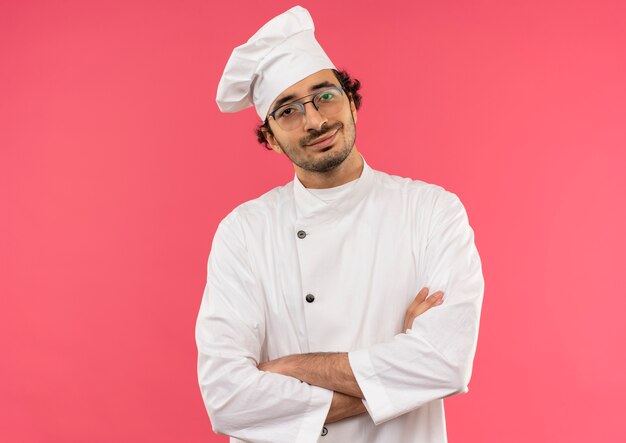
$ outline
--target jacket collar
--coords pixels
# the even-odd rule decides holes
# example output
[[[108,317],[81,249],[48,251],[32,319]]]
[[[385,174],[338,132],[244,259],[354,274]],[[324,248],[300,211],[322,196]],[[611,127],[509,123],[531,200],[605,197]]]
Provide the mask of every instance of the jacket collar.
[[[325,202],[309,191],[300,181],[296,174],[294,175],[293,186],[294,192],[296,215],[297,223],[301,226],[325,223],[347,215],[368,193],[371,189],[374,181],[374,172],[361,155],[363,162],[363,169],[361,174],[356,183],[350,191],[339,198],[330,202]]]

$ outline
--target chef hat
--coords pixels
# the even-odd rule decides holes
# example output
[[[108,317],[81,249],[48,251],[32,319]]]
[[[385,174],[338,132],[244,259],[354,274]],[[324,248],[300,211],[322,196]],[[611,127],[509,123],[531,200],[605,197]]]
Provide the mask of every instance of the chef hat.
[[[236,112],[254,105],[261,120],[265,120],[268,111],[272,103],[284,90],[308,76],[323,69],[331,69],[335,67],[316,40],[314,34],[314,23],[308,11],[300,6],[296,6],[275,17],[258,30],[246,43],[234,49],[227,63],[217,90],[217,104],[222,112]]]

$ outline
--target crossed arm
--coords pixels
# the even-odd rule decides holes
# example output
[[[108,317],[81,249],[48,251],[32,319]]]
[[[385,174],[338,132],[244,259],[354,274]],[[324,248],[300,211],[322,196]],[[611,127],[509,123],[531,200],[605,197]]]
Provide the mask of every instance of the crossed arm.
[[[331,423],[366,412],[363,402],[364,396],[357,382],[349,362],[347,352],[324,352],[321,353],[294,354],[259,364],[258,369],[264,371],[290,376],[306,383],[333,391],[333,396],[330,409],[326,419],[326,423]],[[415,318],[429,309],[443,303],[443,294],[440,290],[428,297],[428,288],[423,288],[418,294],[406,312],[403,331],[409,329]]]
[[[422,316],[417,308],[427,299],[417,297],[408,312],[403,331],[386,341],[344,354],[309,354],[288,356],[258,365],[265,340],[265,307],[259,294],[262,290],[259,280],[250,264],[245,242],[245,233],[236,213],[218,226],[209,258],[206,284],[196,326],[196,339],[198,347],[198,378],[204,402],[215,432],[246,440],[287,442],[316,441],[322,423],[329,423],[362,413],[365,408],[376,426],[435,400],[465,392],[471,375],[484,287],[480,261],[465,211],[459,199],[454,194],[441,192],[436,198],[427,238],[412,247],[421,251],[418,273],[422,281],[447,292],[447,300],[441,308]]]

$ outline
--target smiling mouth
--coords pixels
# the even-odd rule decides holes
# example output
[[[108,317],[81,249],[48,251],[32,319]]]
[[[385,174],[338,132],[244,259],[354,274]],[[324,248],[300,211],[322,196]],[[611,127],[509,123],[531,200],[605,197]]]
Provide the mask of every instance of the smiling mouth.
[[[333,132],[318,139],[313,142],[306,145],[304,146],[314,146],[322,144],[327,141],[333,138],[336,134],[337,133],[339,128],[338,128],[333,131]]]

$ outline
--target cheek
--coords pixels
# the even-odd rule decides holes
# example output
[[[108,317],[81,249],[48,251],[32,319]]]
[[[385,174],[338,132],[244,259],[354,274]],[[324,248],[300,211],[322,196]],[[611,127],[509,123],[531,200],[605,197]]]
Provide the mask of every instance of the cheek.
[[[283,134],[276,139],[276,141],[280,148],[284,151],[292,151],[300,146],[301,146],[301,142],[303,135],[289,135]]]
[[[351,112],[349,110],[344,120],[345,126],[346,126],[348,131],[354,131],[356,126],[356,114]]]

